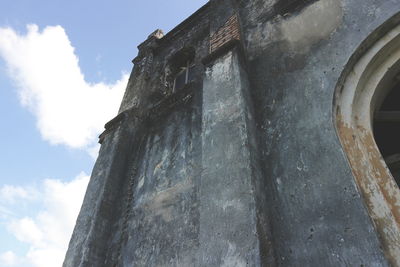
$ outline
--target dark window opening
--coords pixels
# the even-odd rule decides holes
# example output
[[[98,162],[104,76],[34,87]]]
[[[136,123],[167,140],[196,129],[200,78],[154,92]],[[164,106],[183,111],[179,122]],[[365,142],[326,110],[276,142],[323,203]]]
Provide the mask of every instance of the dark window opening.
[[[385,98],[379,110],[375,112],[374,119],[374,134],[377,145],[398,185],[400,186],[400,82],[391,90]]]
[[[193,81],[193,71],[194,65],[188,60],[185,65],[181,67],[179,72],[176,75],[174,80],[173,91],[174,92],[175,92],[182,88],[187,84],[192,81]]]
[[[165,76],[166,82],[166,91],[169,93],[174,93],[183,88],[187,84],[194,81],[194,72],[195,64],[194,66],[195,58],[195,51],[193,47],[185,47],[180,50],[171,56],[168,60],[168,64],[166,68],[168,71]]]

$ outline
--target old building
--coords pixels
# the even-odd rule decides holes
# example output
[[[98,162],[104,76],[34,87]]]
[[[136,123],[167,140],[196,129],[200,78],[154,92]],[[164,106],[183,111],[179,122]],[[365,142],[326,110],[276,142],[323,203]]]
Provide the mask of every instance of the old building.
[[[65,267],[100,266],[400,266],[400,192],[395,177],[399,180],[400,159],[400,0],[212,0],[164,36],[158,29],[141,44],[118,116],[106,124],[104,133],[100,136],[101,148],[64,263]]]

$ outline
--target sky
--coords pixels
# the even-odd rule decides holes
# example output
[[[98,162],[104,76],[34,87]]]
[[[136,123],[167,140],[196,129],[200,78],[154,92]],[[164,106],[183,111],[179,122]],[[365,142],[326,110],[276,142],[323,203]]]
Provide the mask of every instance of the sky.
[[[132,68],[131,60],[138,54],[136,46],[146,39],[149,34],[159,28],[167,32],[207,2],[206,0],[150,0],[146,1],[116,0],[0,0],[0,150],[0,248],[0,267],[56,267],[61,266],[99,148],[97,136],[103,131],[104,124],[116,115]]]

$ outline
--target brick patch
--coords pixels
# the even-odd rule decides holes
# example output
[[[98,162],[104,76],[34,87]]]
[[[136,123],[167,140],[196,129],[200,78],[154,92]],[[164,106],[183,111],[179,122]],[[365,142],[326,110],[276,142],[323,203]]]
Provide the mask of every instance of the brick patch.
[[[240,40],[239,24],[237,15],[236,14],[232,16],[231,16],[224,25],[215,32],[210,38],[210,53],[212,53],[222,46],[230,41],[235,40]]]

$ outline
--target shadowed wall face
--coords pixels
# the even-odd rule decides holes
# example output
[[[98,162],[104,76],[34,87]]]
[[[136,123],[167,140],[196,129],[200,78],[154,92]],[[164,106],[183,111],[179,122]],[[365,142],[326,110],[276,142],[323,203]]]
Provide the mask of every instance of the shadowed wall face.
[[[121,261],[124,265],[153,266],[167,266],[177,264],[184,266],[190,266],[194,264],[196,251],[198,244],[199,219],[198,204],[198,181],[199,169],[196,165],[199,155],[198,147],[199,137],[199,131],[198,127],[200,120],[199,116],[194,113],[190,107],[183,107],[169,114],[160,121],[149,126],[140,151],[136,152],[141,154],[132,167],[137,169],[135,173],[131,202],[129,206],[129,219],[125,229],[127,237],[121,253]]]

